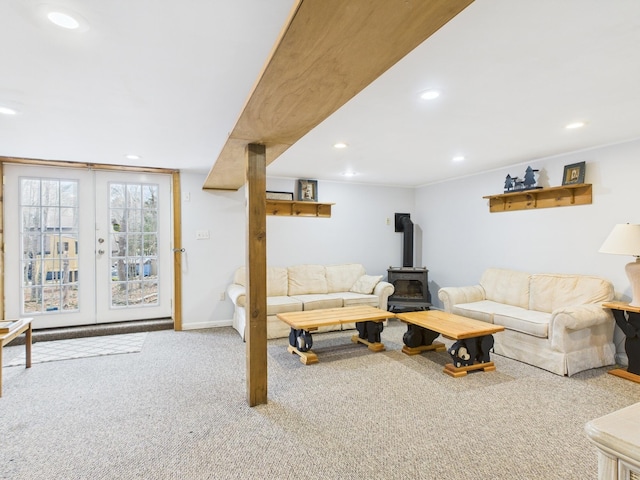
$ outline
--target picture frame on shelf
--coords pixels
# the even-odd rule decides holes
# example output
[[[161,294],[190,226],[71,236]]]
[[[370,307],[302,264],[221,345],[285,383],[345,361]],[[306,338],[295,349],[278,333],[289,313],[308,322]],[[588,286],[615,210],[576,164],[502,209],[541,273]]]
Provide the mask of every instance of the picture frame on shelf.
[[[297,194],[297,201],[305,201],[318,202],[318,184],[317,180],[303,179],[299,179],[297,185],[298,185]]]
[[[586,164],[585,162],[573,163],[575,164],[565,165],[563,175],[562,185],[567,185],[580,184],[584,183],[585,178]]]
[[[266,199],[269,200],[279,200],[292,201],[294,197],[293,192],[270,191],[266,191]]]

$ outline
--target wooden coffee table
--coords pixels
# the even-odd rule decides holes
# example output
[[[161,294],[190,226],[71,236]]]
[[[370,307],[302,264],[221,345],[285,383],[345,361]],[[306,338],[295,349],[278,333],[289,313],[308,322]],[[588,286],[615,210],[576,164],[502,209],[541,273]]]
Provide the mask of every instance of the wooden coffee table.
[[[408,324],[408,330],[403,339],[405,344],[402,350],[406,355],[415,355],[425,351],[433,350],[440,351],[445,350],[444,344],[432,341],[439,335],[452,340],[469,342],[470,349],[477,342],[483,342],[493,344],[492,334],[503,331],[504,327],[441,311],[430,310],[402,313],[397,313],[395,317]],[[451,363],[445,365],[444,372],[454,377],[466,376],[469,371],[477,370],[490,371],[495,370],[495,365],[488,358],[488,350],[484,355],[484,360],[479,361],[475,358],[470,358],[470,364],[458,367]],[[406,344],[408,340],[413,340],[417,337],[421,338],[420,345],[411,347]]]
[[[25,367],[30,369],[31,365],[32,328],[31,322],[34,318],[24,318],[16,320],[0,320],[0,322],[10,324],[8,327],[8,331],[0,333],[0,398],[2,395],[2,350],[4,346],[23,333],[26,335],[25,346]]]
[[[380,341],[381,322],[388,318],[395,318],[395,314],[375,307],[367,306],[353,306],[347,307],[281,313],[276,316],[291,327],[291,332],[289,336],[290,344],[287,350],[300,356],[300,361],[306,365],[318,363],[318,356],[310,350],[312,344],[311,333],[325,326],[355,323],[360,335],[352,336],[351,341],[355,343],[362,343],[375,352],[382,351],[386,348]],[[301,347],[299,341],[306,345]]]

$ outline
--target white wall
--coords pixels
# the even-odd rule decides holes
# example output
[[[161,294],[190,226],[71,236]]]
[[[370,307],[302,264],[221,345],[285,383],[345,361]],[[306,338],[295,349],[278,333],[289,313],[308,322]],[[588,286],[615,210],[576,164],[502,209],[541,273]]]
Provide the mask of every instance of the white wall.
[[[441,309],[436,293],[441,286],[475,285],[486,267],[501,267],[532,272],[580,273],[602,276],[613,282],[617,298],[629,302],[631,293],[623,266],[634,258],[597,253],[599,248],[616,223],[640,223],[640,189],[638,185],[640,170],[640,140],[568,155],[550,158],[452,181],[422,187],[416,190],[416,222],[423,230],[422,253],[429,270],[430,289],[434,303]],[[593,183],[593,203],[589,205],[509,212],[489,213],[488,202],[483,196],[502,193],[506,174],[523,177],[527,165],[540,169],[542,186],[561,186],[564,165],[586,161],[586,183]],[[622,338],[617,331],[616,340],[619,352],[624,350],[620,343]]]
[[[267,260],[269,265],[286,266],[304,263],[332,264],[349,262],[362,263],[369,274],[385,275],[389,266],[400,266],[402,261],[402,235],[394,231],[393,221],[395,212],[413,213],[414,189],[362,185],[319,181],[318,186],[319,201],[334,203],[331,218],[282,217],[267,216]],[[220,296],[232,280],[235,269],[245,263],[246,224],[244,188],[236,192],[202,191],[206,175],[181,173],[182,202],[182,231],[184,248],[182,273],[183,325],[185,329],[201,328],[231,324],[233,306],[229,299],[220,300]],[[295,192],[296,179],[267,178],[267,190]],[[210,231],[210,240],[196,240],[196,231]]]
[[[182,309],[184,329],[202,328],[220,325],[230,325],[233,311],[231,303],[226,296],[222,301],[220,298],[233,278],[233,272],[245,256],[245,202],[244,189],[236,192],[201,190],[206,175],[181,173],[182,212],[182,238],[185,251],[182,255]],[[196,240],[197,231],[209,231],[210,239]]]
[[[640,223],[640,189],[637,184],[640,171],[640,140],[613,146],[540,160],[478,175],[414,189],[318,181],[319,202],[334,202],[331,218],[267,217],[267,260],[270,265],[286,266],[302,263],[330,264],[348,262],[362,263],[370,274],[386,275],[387,267],[402,265],[402,234],[394,231],[395,212],[410,213],[415,227],[415,265],[428,267],[432,301],[441,309],[436,293],[441,286],[476,284],[485,268],[492,266],[534,272],[582,273],[602,276],[613,282],[618,300],[629,301],[631,293],[623,266],[633,258],[597,253],[600,246],[616,223]],[[182,173],[181,178],[182,197],[183,267],[183,327],[187,329],[230,324],[233,309],[229,298],[219,299],[232,279],[234,270],[245,262],[245,192],[215,192],[201,190],[206,175]],[[506,174],[523,177],[527,165],[540,169],[540,185],[560,186],[564,165],[586,161],[586,183],[593,183],[593,201],[591,205],[495,213],[490,213],[485,196],[502,192]],[[295,192],[296,179],[267,178],[267,190]],[[198,229],[210,232],[210,240],[195,240]],[[624,352],[623,335],[616,331],[617,351]],[[191,201],[183,201],[188,193]]]

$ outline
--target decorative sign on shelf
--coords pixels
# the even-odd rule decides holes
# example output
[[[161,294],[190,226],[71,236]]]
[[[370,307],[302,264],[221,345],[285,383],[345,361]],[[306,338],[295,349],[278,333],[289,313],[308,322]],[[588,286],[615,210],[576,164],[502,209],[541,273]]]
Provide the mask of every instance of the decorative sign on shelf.
[[[529,166],[528,166],[525,172],[524,178],[522,179],[518,177],[513,177],[509,174],[506,175],[504,186],[504,193],[508,193],[543,188],[537,185],[538,179],[537,173],[540,171]]]
[[[317,180],[303,179],[299,179],[298,182],[297,196],[297,200],[302,201],[309,201],[318,202],[318,184]]]
[[[573,164],[564,166],[562,185],[583,184],[585,179],[586,162],[580,162]]]

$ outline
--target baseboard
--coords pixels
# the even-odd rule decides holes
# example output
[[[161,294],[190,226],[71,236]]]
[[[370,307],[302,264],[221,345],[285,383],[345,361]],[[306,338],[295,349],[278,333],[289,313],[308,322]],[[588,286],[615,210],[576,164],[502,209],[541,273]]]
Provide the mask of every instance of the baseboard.
[[[182,331],[191,330],[205,329],[223,327],[228,327],[232,326],[232,320],[231,319],[227,320],[218,320],[214,321],[204,322],[182,323]]]

